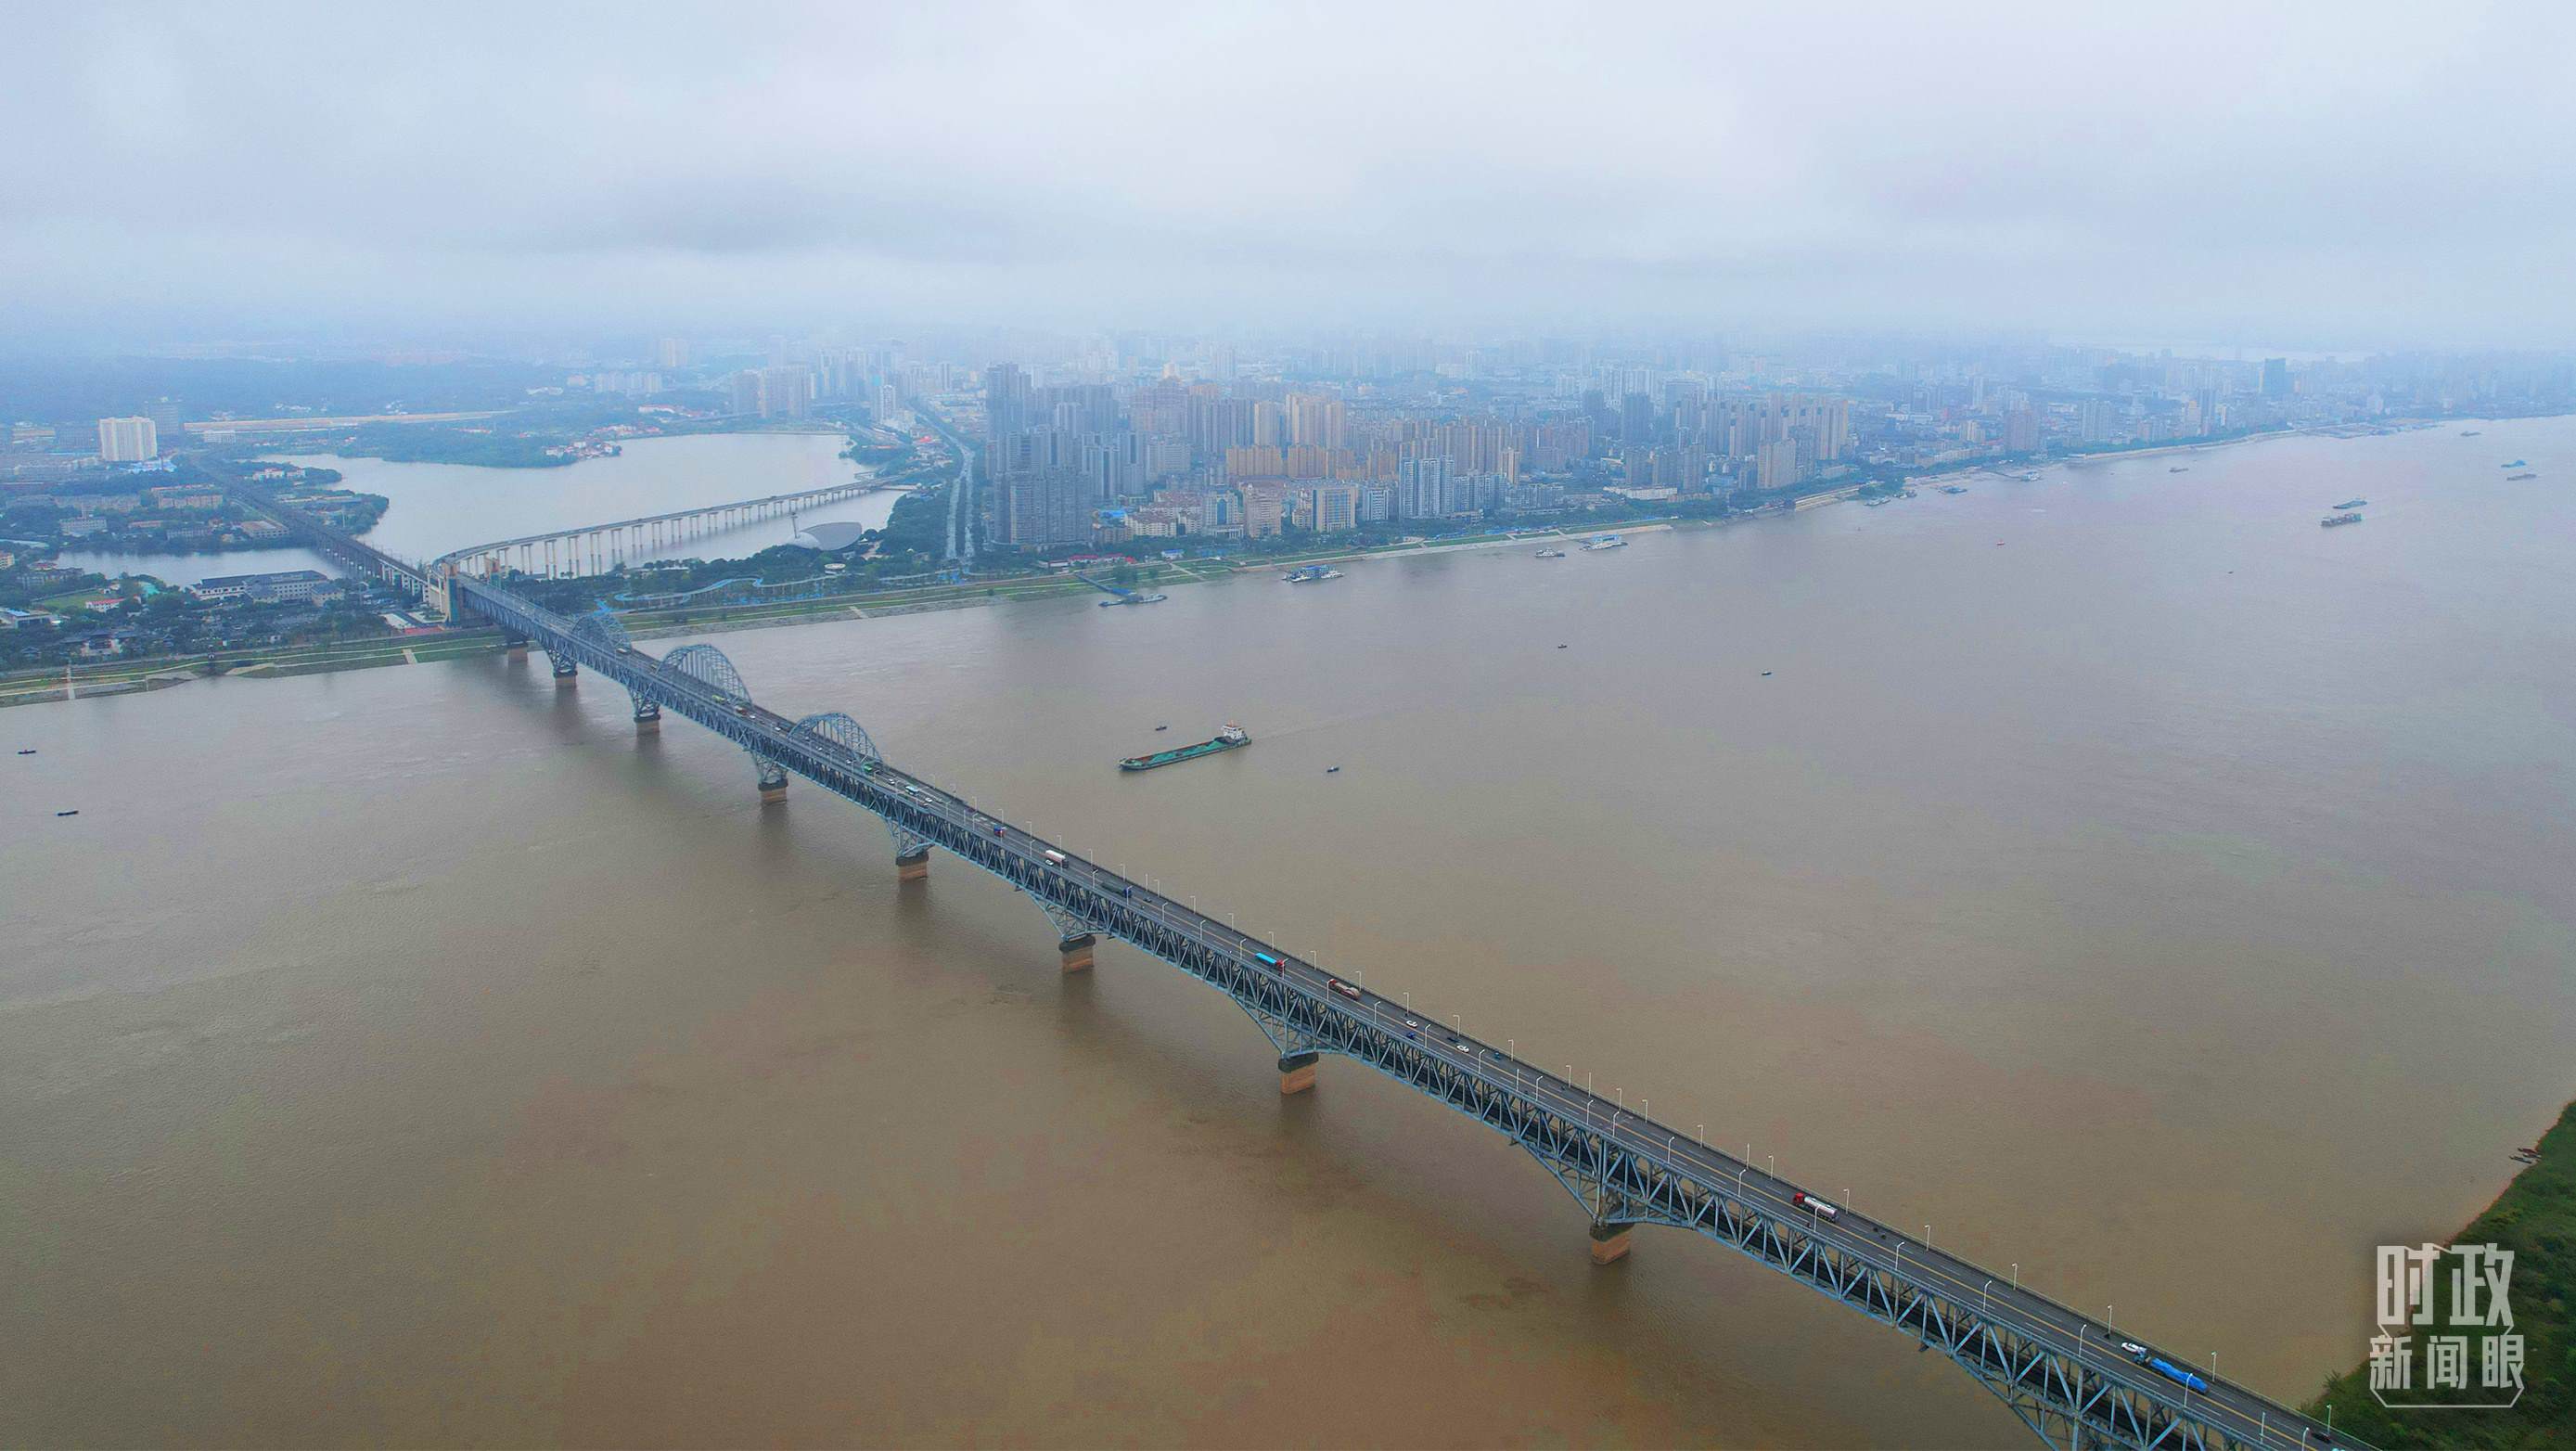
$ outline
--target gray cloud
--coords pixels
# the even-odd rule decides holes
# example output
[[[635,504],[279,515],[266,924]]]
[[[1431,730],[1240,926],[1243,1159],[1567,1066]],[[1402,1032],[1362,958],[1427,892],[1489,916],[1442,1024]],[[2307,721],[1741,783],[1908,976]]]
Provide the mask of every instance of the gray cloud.
[[[1072,325],[1278,323],[1322,315],[1395,324],[1970,326],[2364,346],[2408,341],[2562,343],[2576,335],[2576,173],[2566,165],[2576,27],[2565,7],[2292,7],[1997,7],[1061,7],[107,7],[20,17],[18,79],[0,101],[0,302],[24,332],[378,327],[894,325],[937,317]]]

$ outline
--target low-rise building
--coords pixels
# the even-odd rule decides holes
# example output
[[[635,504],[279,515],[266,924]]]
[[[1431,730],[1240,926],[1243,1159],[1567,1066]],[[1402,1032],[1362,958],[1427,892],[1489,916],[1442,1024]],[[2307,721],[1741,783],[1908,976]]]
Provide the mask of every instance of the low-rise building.
[[[343,592],[341,583],[311,569],[211,578],[200,580],[193,590],[200,598],[211,601],[239,600],[254,603],[290,601],[314,601],[337,598]]]

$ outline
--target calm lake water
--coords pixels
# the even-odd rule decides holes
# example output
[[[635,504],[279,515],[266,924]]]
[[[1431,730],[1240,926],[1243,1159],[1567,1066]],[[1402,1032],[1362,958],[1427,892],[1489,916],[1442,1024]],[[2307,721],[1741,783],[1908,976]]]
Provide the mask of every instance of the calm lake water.
[[[1040,913],[950,858],[898,889],[883,829],[804,785],[763,811],[745,757],[685,723],[638,743],[615,687],[486,659],[8,710],[1,759],[0,1208],[7,1216],[0,1439],[10,1443],[1740,1444],[2022,1446],[2018,1424],[1946,1362],[1703,1240],[1650,1231],[1619,1268],[1589,1264],[1581,1212],[1525,1155],[1357,1066],[1327,1059],[1317,1093],[1281,1101],[1268,1045],[1223,998],[1120,946],[1068,981]],[[906,766],[1392,991],[1857,1203],[2288,1400],[2363,1354],[2373,1244],[2445,1237],[2488,1201],[2576,1083],[2576,419],[2130,460],[1538,562],[1518,548],[1359,563],[1325,587],[1252,577],[1120,611],[1071,600],[720,636],[766,703],[854,712]],[[1113,760],[1232,720],[1255,748],[1139,777]],[[2368,523],[2321,531],[2325,506],[2359,495]]]
[[[346,488],[386,496],[392,503],[366,539],[397,557],[424,560],[466,545],[602,521],[829,486],[859,476],[863,469],[840,455],[848,440],[840,433],[733,433],[633,440],[615,457],[584,460],[560,468],[510,469],[317,455],[279,455],[291,462],[341,471]],[[65,552],[63,562],[87,569],[148,574],[183,585],[211,575],[309,567],[339,572],[308,550],[293,548],[189,555]],[[736,557],[787,541],[801,524],[840,519],[882,527],[900,493],[885,491],[820,507],[796,519],[763,520],[680,543],[663,556]]]

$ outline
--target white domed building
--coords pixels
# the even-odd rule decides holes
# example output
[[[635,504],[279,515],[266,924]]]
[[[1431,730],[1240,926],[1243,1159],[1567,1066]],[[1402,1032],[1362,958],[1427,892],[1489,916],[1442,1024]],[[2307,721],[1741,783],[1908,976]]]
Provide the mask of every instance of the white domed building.
[[[860,545],[868,526],[850,521],[827,521],[803,527],[789,540],[791,544],[828,553],[842,553]]]

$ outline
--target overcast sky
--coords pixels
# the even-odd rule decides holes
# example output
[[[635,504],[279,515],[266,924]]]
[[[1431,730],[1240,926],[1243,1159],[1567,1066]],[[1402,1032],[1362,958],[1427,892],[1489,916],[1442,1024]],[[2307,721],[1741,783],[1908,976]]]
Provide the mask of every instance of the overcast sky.
[[[14,334],[164,339],[525,329],[865,329],[946,320],[1072,326],[1711,327],[2031,330],[2110,341],[2202,340],[2324,347],[2576,343],[2576,5],[2267,7],[2256,4],[1768,7],[1073,5],[1059,8],[682,6],[14,6],[0,114],[0,301]]]

